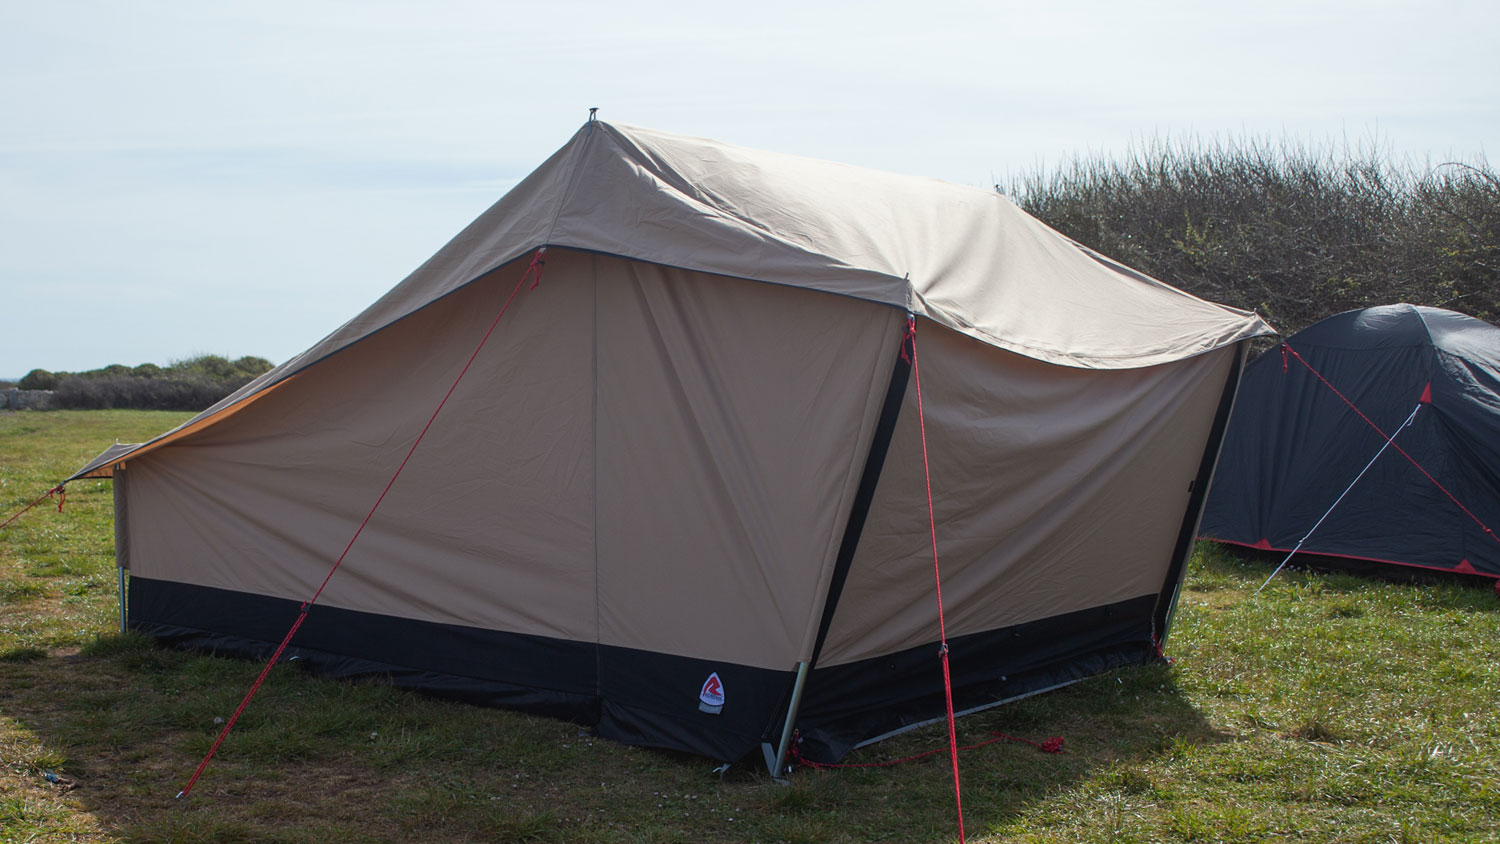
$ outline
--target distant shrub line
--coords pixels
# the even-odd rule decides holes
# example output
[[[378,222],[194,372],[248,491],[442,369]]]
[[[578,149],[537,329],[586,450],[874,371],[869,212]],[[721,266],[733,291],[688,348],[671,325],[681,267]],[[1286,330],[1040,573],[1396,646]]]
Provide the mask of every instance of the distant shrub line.
[[[1399,164],[1377,149],[1342,147],[1316,149],[1294,143],[1157,141],[1138,146],[1122,157],[1077,158],[1050,172],[1033,172],[1000,187],[1027,211],[1085,246],[1205,299],[1257,311],[1287,335],[1342,311],[1403,301],[1460,311],[1491,322],[1500,321],[1500,177],[1488,163]]]
[[[232,361],[222,356],[205,355],[172,363],[165,367],[150,363],[132,367],[116,364],[91,371],[72,373],[34,369],[17,383],[21,390],[54,390],[52,405],[57,408],[90,409],[203,410],[272,368],[271,362],[261,357],[246,356]]]

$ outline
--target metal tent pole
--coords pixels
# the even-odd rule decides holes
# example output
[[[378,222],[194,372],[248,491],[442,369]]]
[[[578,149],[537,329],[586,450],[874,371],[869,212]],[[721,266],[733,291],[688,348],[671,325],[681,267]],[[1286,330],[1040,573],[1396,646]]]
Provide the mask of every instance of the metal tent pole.
[[[128,602],[126,572],[130,564],[128,524],[128,507],[126,469],[125,464],[121,463],[115,466],[112,475],[112,489],[114,525],[115,554],[118,576],[118,589],[120,628],[122,635],[128,631]]]
[[[810,667],[810,661],[802,661],[798,663],[795,681],[778,747],[774,759],[770,756],[769,745],[763,746],[770,773],[774,782],[785,784],[786,780],[786,761],[790,748],[795,726],[795,721],[800,705]]]

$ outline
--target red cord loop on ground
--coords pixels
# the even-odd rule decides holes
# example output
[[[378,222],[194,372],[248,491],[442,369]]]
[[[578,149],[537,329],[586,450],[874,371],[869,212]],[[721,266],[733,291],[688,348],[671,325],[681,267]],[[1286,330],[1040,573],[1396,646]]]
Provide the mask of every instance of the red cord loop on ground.
[[[543,246],[535,254],[527,270],[517,283],[468,359],[373,505],[311,598],[302,603],[298,617],[256,679],[183,789],[176,797],[181,798],[189,794],[212,758],[291,641],[310,611],[379,507],[440,413],[464,377],[528,278],[536,277],[532,289],[539,283],[544,263],[541,256],[546,252]]]
[[[1060,754],[1063,752],[1064,738],[1060,736],[1056,736],[1049,739],[1038,745],[1038,749],[1045,753],[1056,754]]]

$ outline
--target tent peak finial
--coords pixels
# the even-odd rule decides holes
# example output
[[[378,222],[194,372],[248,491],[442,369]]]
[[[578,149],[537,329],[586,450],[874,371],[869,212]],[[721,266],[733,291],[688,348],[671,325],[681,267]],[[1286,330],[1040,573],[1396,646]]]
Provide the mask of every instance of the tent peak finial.
[[[597,122],[597,111],[600,109],[597,107],[589,107],[589,115],[588,122]]]

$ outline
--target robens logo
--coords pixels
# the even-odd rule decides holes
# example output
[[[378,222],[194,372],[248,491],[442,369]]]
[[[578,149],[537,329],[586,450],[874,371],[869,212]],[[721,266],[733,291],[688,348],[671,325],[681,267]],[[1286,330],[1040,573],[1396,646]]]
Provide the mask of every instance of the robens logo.
[[[700,690],[699,699],[699,709],[710,714],[720,714],[725,701],[725,695],[723,686],[718,674],[715,672],[710,674]]]

